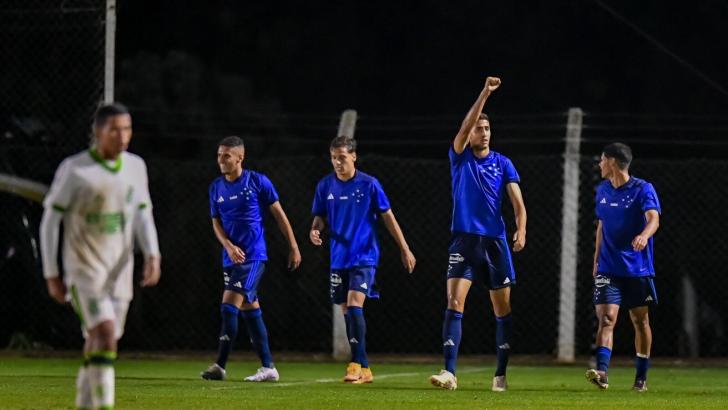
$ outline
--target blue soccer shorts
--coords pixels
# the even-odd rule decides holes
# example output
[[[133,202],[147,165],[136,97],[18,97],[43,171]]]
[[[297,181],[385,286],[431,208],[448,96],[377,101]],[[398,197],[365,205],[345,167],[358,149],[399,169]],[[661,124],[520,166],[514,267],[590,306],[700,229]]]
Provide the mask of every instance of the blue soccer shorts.
[[[377,290],[375,279],[376,267],[372,266],[366,266],[364,267],[356,267],[348,269],[335,269],[330,272],[330,296],[333,304],[343,304],[347,302],[348,291],[356,291],[364,293],[369,298],[378,298],[379,294]]]
[[[244,296],[246,303],[254,303],[257,299],[257,289],[261,278],[265,270],[266,261],[250,261],[242,264],[231,265],[223,268],[225,290],[236,292]]]
[[[653,305],[658,303],[657,294],[652,277],[611,277],[603,275],[598,275],[594,280],[593,301],[594,305],[609,304],[616,304],[630,309],[643,306]]]
[[[447,279],[454,278],[463,278],[473,281],[479,279],[492,290],[512,286],[516,283],[515,276],[510,250],[505,238],[495,238],[467,233],[454,233],[449,247],[449,262],[447,274]]]

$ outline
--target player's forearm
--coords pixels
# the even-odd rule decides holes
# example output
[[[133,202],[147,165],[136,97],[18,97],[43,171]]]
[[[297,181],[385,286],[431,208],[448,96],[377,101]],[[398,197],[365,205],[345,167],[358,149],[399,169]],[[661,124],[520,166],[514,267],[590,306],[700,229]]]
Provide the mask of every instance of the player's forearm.
[[[312,223],[311,230],[316,230],[320,231],[324,229],[325,227],[325,222],[323,218],[319,216],[315,216]]]
[[[486,101],[490,94],[490,91],[485,86],[462,122],[461,127],[456,137],[454,142],[456,150],[463,150],[467,143],[470,133],[476,125],[480,115],[484,107]]]
[[[230,240],[224,230],[218,218],[213,218],[213,230],[216,237],[219,242],[223,247],[227,249],[229,247],[234,245]]]
[[[43,268],[43,274],[46,279],[54,278],[59,276],[59,272],[57,262],[59,239],[59,231],[62,215],[59,211],[50,208],[46,208],[43,214],[40,227],[40,244]]]
[[[298,247],[296,239],[289,221],[285,213],[282,209],[280,209],[273,212],[273,215],[282,234],[286,239],[289,245],[290,249],[297,249]]]
[[[659,215],[653,215],[649,212],[647,218],[647,223],[645,227],[640,235],[648,239],[651,238],[655,234],[659,227]]]
[[[519,232],[524,234],[526,233],[527,217],[527,213],[524,205],[522,205],[517,208],[519,209],[514,209],[515,221],[516,227]]]
[[[394,215],[391,210],[390,210],[382,214],[383,222],[388,231],[395,241],[399,247],[400,251],[406,251],[410,249],[405,239],[402,231]]]
[[[602,239],[602,228],[601,221],[600,221],[597,226],[596,232],[595,235],[595,244],[594,261],[595,265],[598,261]]]
[[[143,253],[147,257],[156,256],[160,256],[160,253],[157,232],[153,217],[152,211],[150,207],[145,208],[140,210],[137,216],[138,219],[136,224],[135,231],[137,240]]]

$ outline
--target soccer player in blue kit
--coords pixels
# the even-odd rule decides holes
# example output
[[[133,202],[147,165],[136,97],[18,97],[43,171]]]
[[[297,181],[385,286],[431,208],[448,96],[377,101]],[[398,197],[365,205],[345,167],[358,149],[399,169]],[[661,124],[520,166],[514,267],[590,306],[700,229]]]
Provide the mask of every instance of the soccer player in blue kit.
[[[492,391],[501,392],[507,390],[506,371],[510,349],[511,320],[510,287],[515,284],[515,275],[501,211],[502,200],[507,193],[513,207],[517,229],[513,236],[513,252],[519,252],[524,248],[526,241],[526,211],[519,185],[520,178],[511,160],[499,153],[490,150],[491,129],[489,119],[482,111],[487,99],[501,84],[500,78],[488,77],[480,94],[463,121],[449,151],[453,195],[452,236],[449,248],[449,264],[447,274],[447,306],[443,327],[443,350],[446,368],[429,379],[432,384],[449,390],[457,389],[456,366],[457,355],[462,333],[461,324],[467,295],[474,280],[479,280],[488,286],[496,321],[497,366],[492,384]]]
[[[620,306],[627,307],[635,330],[636,376],[633,389],[639,392],[647,391],[646,381],[652,337],[648,314],[648,306],[658,302],[653,280],[655,273],[653,261],[653,236],[658,229],[661,209],[655,189],[650,183],[629,174],[629,166],[632,160],[631,148],[621,143],[614,143],[604,147],[599,164],[603,181],[598,185],[596,193],[596,214],[598,219],[593,270],[594,284],[593,297],[598,323],[596,342],[597,369],[588,369],[585,378],[603,390],[609,387],[607,375],[613,341],[613,333]]]
[[[356,142],[353,138],[342,136],[333,139],[330,145],[330,154],[334,172],[326,176],[317,184],[312,211],[314,218],[309,236],[312,243],[317,246],[323,245],[321,232],[328,223],[331,252],[330,291],[332,303],[340,306],[345,319],[348,337],[352,353],[352,359],[347,368],[343,382],[357,384],[371,383],[373,379],[365,348],[366,325],[362,310],[366,298],[378,298],[375,280],[375,275],[380,253],[376,230],[377,221],[380,217],[400,249],[402,263],[408,272],[413,272],[416,261],[393,214],[387,197],[377,179],[356,169]]]
[[[261,361],[261,366],[255,374],[243,380],[253,382],[278,381],[279,375],[273,364],[268,342],[268,336],[257,296],[257,287],[266,267],[267,255],[263,223],[264,215],[269,211],[289,245],[288,268],[294,270],[300,265],[301,257],[291,226],[280,204],[277,192],[269,179],[263,174],[243,168],[245,152],[243,140],[236,136],[224,138],[218,145],[217,160],[222,176],[213,181],[209,189],[209,197],[213,229],[218,240],[223,246],[222,256],[225,287],[221,307],[222,323],[219,341],[218,360],[200,375],[205,380],[222,380],[226,377],[225,367],[238,331],[238,315],[243,317],[251,342]]]

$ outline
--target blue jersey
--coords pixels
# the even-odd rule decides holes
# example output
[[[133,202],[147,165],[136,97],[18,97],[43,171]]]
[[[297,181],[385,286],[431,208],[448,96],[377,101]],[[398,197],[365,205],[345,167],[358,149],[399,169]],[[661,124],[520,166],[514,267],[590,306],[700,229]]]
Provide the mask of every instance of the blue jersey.
[[[451,145],[449,153],[451,170],[453,205],[453,211],[451,228],[452,232],[461,232],[496,238],[505,238],[505,225],[501,211],[502,200],[506,192],[505,188],[508,183],[517,183],[521,180],[510,159],[492,150],[485,158],[476,158],[468,146],[461,154],[457,154]]]
[[[649,182],[631,176],[627,183],[615,189],[607,179],[598,185],[596,195],[596,216],[602,223],[602,239],[598,260],[598,273],[605,276],[636,277],[654,276],[653,253],[653,238],[649,239],[646,247],[641,251],[635,251],[632,246],[633,239],[643,231],[647,222],[644,213],[650,209],[662,213],[655,189]]]
[[[312,215],[326,218],[329,224],[331,251],[331,269],[349,269],[355,267],[374,266],[378,264],[380,252],[376,229],[378,215],[389,210],[390,206],[388,199],[377,179],[360,171],[356,171],[355,176],[346,182],[339,180],[334,173],[325,177],[318,183],[314,197]]]
[[[278,195],[270,180],[265,175],[249,170],[244,170],[241,176],[232,182],[228,182],[222,175],[213,181],[209,188],[209,196],[211,217],[220,219],[224,231],[232,243],[242,249],[245,254],[246,262],[268,260],[264,235],[263,216],[270,205],[278,201]],[[224,249],[222,250],[223,266],[227,267],[235,264]]]

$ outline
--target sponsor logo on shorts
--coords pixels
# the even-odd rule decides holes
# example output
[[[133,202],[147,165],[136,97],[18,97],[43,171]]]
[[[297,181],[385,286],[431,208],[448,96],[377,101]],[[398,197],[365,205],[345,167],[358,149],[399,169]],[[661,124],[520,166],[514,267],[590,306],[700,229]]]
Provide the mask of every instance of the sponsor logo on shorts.
[[[330,277],[330,282],[331,286],[336,287],[337,287],[342,284],[342,280],[340,276],[338,274],[332,273]]]
[[[368,289],[367,283],[362,283],[360,286],[361,288],[366,290],[367,289]]]
[[[461,254],[457,253],[453,254],[450,254],[449,257],[449,264],[455,264],[463,262],[465,259]]]
[[[645,298],[645,302],[650,302],[654,301],[654,300],[651,295],[648,295],[646,299]]]
[[[595,278],[595,286],[598,287],[602,287],[610,284],[611,282],[610,278],[603,276],[600,275]]]
[[[505,284],[509,284],[511,282],[510,278],[506,277],[503,283],[505,286]]]
[[[240,281],[236,282],[233,285],[233,286],[238,288],[242,288],[242,285]]]

